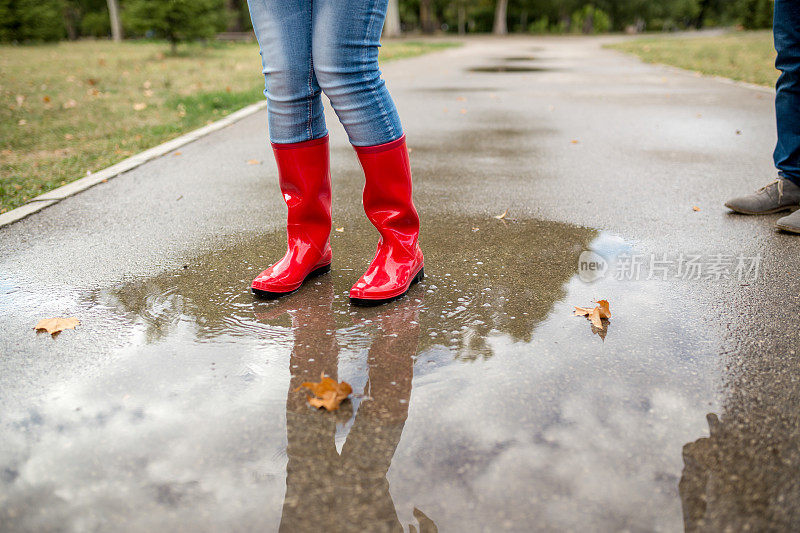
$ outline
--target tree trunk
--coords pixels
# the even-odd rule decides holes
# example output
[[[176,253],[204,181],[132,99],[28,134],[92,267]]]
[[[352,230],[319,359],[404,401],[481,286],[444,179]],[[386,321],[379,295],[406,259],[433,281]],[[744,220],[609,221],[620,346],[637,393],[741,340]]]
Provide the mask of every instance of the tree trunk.
[[[390,38],[399,37],[401,34],[401,28],[399,12],[399,5],[398,0],[389,0],[388,4],[386,17],[383,30],[383,35]]]
[[[107,0],[110,19],[110,23],[113,41],[118,42],[122,41],[123,33],[117,0]]]
[[[65,4],[63,17],[67,33],[68,39],[72,41],[77,40],[79,36],[77,27],[78,27],[79,14],[77,11],[77,7],[73,4]]]
[[[466,7],[463,0],[459,0],[458,5],[458,31],[459,35],[466,35]]]
[[[432,0],[420,0],[420,22],[422,33],[430,34],[435,31],[433,18],[432,5]]]
[[[507,14],[508,0],[497,0],[494,20],[493,33],[497,35],[503,35],[507,34]]]

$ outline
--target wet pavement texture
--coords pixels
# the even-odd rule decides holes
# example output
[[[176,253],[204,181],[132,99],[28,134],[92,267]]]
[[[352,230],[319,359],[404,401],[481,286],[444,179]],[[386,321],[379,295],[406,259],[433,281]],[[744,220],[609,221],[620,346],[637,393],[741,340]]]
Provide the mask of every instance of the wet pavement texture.
[[[798,239],[773,230],[774,217],[740,217],[727,214],[722,202],[730,195],[754,189],[770,181],[774,122],[771,94],[654,66],[600,47],[604,39],[471,39],[458,49],[388,64],[383,69],[408,131],[427,278],[400,301],[373,309],[350,308],[346,293],[372,257],[377,237],[360,208],[363,175],[338,123],[330,113],[334,196],[333,270],[284,300],[260,301],[248,294],[249,280],[283,253],[285,213],[266,139],[266,116],[254,116],[0,230],[0,531],[166,530],[195,531],[344,529],[350,531],[613,531],[796,530],[800,525],[800,419]],[[677,273],[616,276],[626,257],[761,256],[756,278],[687,279]],[[354,385],[353,397],[335,414],[310,410],[297,386],[324,373]],[[603,332],[571,311],[601,298],[609,299],[613,316]],[[38,318],[77,315],[82,325],[53,337],[31,330]],[[583,281],[577,258],[589,249],[608,261],[608,272],[592,282]]]

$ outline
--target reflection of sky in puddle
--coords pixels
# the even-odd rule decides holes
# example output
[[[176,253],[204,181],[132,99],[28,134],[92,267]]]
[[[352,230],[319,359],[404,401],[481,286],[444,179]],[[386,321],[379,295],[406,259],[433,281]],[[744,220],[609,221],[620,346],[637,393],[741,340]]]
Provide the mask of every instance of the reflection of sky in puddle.
[[[682,286],[665,282],[600,280],[586,285],[575,274],[577,256],[588,244],[605,255],[621,251],[619,238],[549,222],[480,228],[482,240],[519,230],[522,239],[546,229],[549,241],[533,243],[522,260],[455,255],[429,256],[430,275],[410,298],[379,310],[351,310],[344,294],[354,265],[342,264],[340,272],[320,279],[290,300],[254,303],[224,260],[205,273],[192,267],[112,289],[48,295],[36,289],[17,289],[5,278],[0,307],[32,316],[46,309],[83,309],[83,332],[98,336],[99,350],[84,346],[88,363],[63,367],[33,401],[5,402],[0,415],[5,444],[0,450],[0,502],[17,510],[17,524],[68,524],[87,529],[108,527],[119,516],[134,530],[178,526],[226,530],[233,522],[246,529],[292,525],[288,493],[307,486],[300,475],[287,483],[287,417],[329,417],[308,411],[287,415],[287,392],[300,374],[336,373],[355,387],[354,402],[334,418],[333,445],[340,454],[353,433],[375,441],[367,456],[396,449],[387,478],[400,524],[422,524],[415,507],[445,530],[471,530],[534,523],[546,529],[678,529],[682,522],[677,486],[682,466],[680,447],[706,433],[704,415],[716,407],[716,339],[681,325],[702,320]],[[605,341],[593,334],[587,319],[572,316],[572,305],[587,305],[598,298],[610,298],[613,315]],[[413,380],[410,398],[385,392],[401,386],[387,379],[413,356]],[[68,332],[54,354],[81,347],[81,337]],[[381,430],[400,420],[399,442],[380,438]],[[363,408],[385,413],[356,428]],[[294,449],[312,455],[318,444],[300,440]],[[498,238],[497,247],[521,250],[520,243]],[[329,471],[321,467],[313,481],[324,486]],[[304,510],[325,515],[322,503],[311,502]],[[325,337],[335,339],[332,349],[322,349]],[[378,467],[363,474],[383,479]],[[475,234],[466,223],[463,240]],[[35,342],[53,342],[40,335]]]

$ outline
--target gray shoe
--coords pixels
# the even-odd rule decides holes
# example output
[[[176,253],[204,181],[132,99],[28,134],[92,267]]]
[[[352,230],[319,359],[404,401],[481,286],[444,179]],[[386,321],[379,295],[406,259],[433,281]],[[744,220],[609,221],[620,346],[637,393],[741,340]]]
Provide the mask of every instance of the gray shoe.
[[[800,207],[800,187],[783,177],[778,177],[776,180],[749,195],[732,199],[725,203],[726,207],[738,213],[752,215],[769,214]]]
[[[781,218],[776,221],[776,225],[779,229],[796,234],[800,234],[800,209],[791,214]]]

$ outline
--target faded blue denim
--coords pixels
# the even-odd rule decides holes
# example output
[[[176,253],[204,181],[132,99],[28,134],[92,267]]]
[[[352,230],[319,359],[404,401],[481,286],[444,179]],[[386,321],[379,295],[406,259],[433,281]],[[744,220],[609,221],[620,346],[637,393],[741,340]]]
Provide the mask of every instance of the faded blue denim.
[[[388,0],[248,0],[253,26],[261,50],[271,141],[275,143],[294,143],[324,137],[327,133],[321,96],[323,91],[328,98],[354,146],[372,146],[393,141],[403,135],[398,113],[381,76],[378,64],[378,51]]]
[[[800,186],[800,0],[775,0],[774,22],[773,23],[775,46],[778,53],[776,66],[781,72],[776,88],[776,107],[778,140],[774,155],[775,165],[783,176]]]

